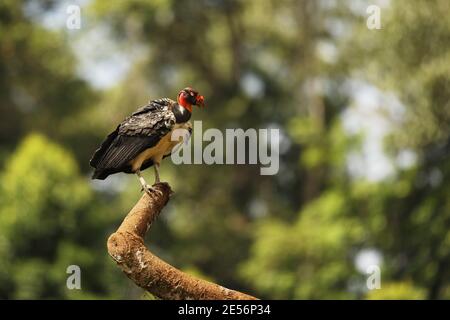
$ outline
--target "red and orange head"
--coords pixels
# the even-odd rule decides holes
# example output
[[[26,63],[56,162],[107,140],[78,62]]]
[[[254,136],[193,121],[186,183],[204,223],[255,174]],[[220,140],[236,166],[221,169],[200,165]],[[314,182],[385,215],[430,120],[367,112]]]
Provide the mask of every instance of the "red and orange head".
[[[192,105],[196,105],[199,107],[203,107],[205,106],[204,101],[204,97],[198,93],[198,92],[193,89],[189,87],[186,87],[179,92],[177,99],[177,101],[179,104],[190,112],[192,112]]]

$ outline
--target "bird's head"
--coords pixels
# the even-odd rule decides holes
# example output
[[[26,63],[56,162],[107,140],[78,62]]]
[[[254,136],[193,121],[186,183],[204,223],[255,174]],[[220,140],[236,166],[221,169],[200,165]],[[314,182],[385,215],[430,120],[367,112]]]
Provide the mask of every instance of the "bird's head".
[[[189,87],[186,87],[179,92],[177,99],[178,104],[180,105],[192,113],[192,105],[196,105],[199,107],[203,107],[205,106],[204,101],[204,97],[198,93],[198,92],[193,89]]]

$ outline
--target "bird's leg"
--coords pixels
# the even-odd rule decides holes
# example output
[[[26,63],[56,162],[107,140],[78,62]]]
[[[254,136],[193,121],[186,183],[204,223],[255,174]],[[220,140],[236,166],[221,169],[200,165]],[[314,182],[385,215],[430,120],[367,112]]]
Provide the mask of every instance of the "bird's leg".
[[[159,163],[154,162],[156,163],[154,163],[155,177],[155,184],[160,183],[159,170],[159,165],[160,167]]]
[[[154,188],[147,184],[144,178],[141,174],[140,170],[136,170],[136,172],[135,172],[138,177],[142,187],[141,191],[145,190],[144,191],[148,194],[150,195],[153,193],[158,191],[154,189]]]

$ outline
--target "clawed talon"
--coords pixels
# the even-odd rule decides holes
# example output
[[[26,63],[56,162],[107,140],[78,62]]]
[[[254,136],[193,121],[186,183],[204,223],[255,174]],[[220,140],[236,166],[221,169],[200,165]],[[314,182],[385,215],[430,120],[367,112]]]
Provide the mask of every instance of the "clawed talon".
[[[141,191],[145,191],[148,195],[152,196],[156,193],[157,194],[162,195],[162,192],[159,190],[158,190],[147,184],[142,187]]]
[[[163,194],[163,192],[147,184],[145,180],[142,176],[139,169],[134,173],[136,173],[139,179],[141,186],[141,192],[144,191],[148,194],[148,195],[153,196],[156,194],[159,194],[157,195],[162,196]],[[155,184],[156,184],[160,183],[158,169],[158,164],[155,163]]]

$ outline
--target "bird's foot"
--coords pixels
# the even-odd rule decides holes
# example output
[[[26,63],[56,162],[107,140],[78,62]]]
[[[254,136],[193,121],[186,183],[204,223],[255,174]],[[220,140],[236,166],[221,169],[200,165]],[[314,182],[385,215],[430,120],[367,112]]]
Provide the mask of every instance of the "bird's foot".
[[[161,197],[162,193],[160,190],[158,190],[147,184],[142,187],[141,191],[145,191],[148,195],[152,196],[156,194],[160,195]]]

